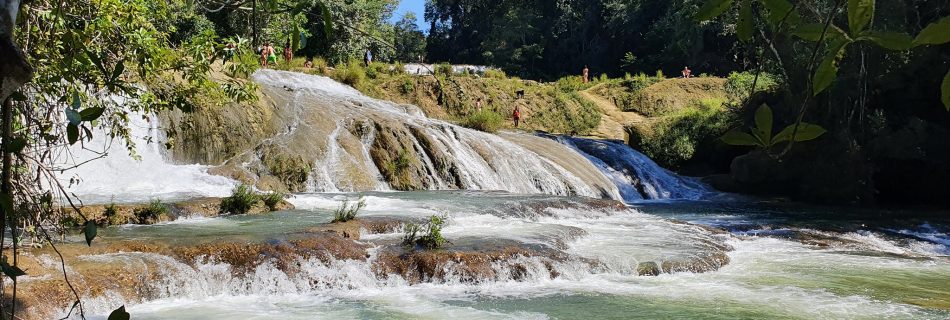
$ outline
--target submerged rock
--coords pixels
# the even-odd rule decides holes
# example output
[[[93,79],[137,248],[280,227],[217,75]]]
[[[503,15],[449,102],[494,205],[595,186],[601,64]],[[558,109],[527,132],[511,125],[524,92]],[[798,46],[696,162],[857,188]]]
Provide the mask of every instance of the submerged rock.
[[[659,265],[655,262],[649,261],[651,262],[640,262],[637,267],[637,274],[641,276],[658,276],[661,272]]]

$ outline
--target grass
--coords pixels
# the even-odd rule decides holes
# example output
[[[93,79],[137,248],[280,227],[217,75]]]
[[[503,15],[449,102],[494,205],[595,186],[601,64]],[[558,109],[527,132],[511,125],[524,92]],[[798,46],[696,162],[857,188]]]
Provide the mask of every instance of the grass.
[[[504,120],[502,116],[496,112],[484,109],[481,111],[477,111],[465,117],[460,121],[460,125],[469,128],[485,132],[493,133],[498,131],[503,125]]]
[[[247,214],[256,204],[262,200],[260,195],[254,193],[250,186],[242,184],[233,189],[232,195],[221,200],[219,212],[227,214]]]
[[[505,79],[508,77],[507,76],[504,71],[497,69],[488,69],[484,71],[484,76],[485,78],[498,79]]]
[[[105,218],[109,225],[118,225],[123,224],[122,217],[119,216],[118,207],[114,202],[112,202],[105,207],[103,214]]]
[[[274,211],[278,210],[279,205],[282,201],[285,195],[279,192],[273,192],[261,195],[261,199],[270,211]]]
[[[344,200],[341,204],[339,208],[334,212],[334,218],[332,223],[341,223],[350,221],[355,219],[361,209],[365,208],[366,204],[365,198],[361,198],[357,201],[353,202],[348,200]]]
[[[735,101],[742,101],[746,99],[751,95],[753,82],[755,82],[755,92],[775,91],[779,86],[773,75],[766,73],[761,73],[757,82],[755,79],[755,74],[748,72],[731,72],[727,78],[725,89],[730,98]]]
[[[331,78],[342,83],[349,85],[361,91],[368,79],[366,71],[359,62],[355,60],[352,60],[345,64],[346,65],[339,66],[330,74]]]
[[[146,206],[134,209],[133,213],[139,224],[153,224],[161,221],[169,216],[170,208],[159,199],[154,199]]]
[[[454,71],[451,65],[447,63],[441,63],[435,66],[434,74],[438,75],[450,76],[454,75]]]
[[[658,119],[647,129],[632,132],[631,141],[635,141],[635,146],[656,162],[667,168],[675,169],[693,158],[699,149],[717,144],[716,139],[729,130],[736,119],[736,115],[724,106],[725,100],[719,99],[703,99],[669,115]]]
[[[409,224],[404,228],[403,245],[408,248],[415,248],[419,247],[428,250],[440,249],[450,242],[442,236],[441,232],[448,216],[444,216],[433,215],[425,225]]]

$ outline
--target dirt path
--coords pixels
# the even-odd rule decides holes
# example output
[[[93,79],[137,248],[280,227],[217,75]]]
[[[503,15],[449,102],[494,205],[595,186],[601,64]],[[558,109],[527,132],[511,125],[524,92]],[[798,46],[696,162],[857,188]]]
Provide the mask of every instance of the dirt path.
[[[601,109],[603,116],[600,124],[595,130],[592,135],[608,139],[626,140],[626,132],[625,127],[648,121],[650,119],[635,112],[624,112],[612,102],[597,94],[595,92],[602,84],[579,92],[580,96],[592,102]]]

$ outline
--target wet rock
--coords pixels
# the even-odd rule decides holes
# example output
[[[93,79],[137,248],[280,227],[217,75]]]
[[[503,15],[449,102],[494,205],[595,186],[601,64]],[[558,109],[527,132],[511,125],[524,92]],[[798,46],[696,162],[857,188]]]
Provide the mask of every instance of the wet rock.
[[[406,222],[398,219],[383,217],[364,217],[341,223],[330,223],[319,227],[311,228],[308,232],[330,232],[335,233],[345,238],[350,238],[354,240],[359,240],[363,234],[379,234],[396,232],[402,229]]]
[[[649,261],[651,262],[640,262],[637,267],[637,274],[640,276],[658,276],[661,272],[659,265],[655,262]]]
[[[80,208],[82,215],[100,225],[145,224],[152,224],[176,220],[182,217],[214,217],[220,215],[220,208],[221,198],[199,198],[172,203],[150,204],[108,204],[87,205]],[[247,214],[260,214],[273,211],[263,203],[259,201]],[[291,210],[295,207],[285,200],[281,200],[276,206],[275,211]],[[64,212],[69,215],[69,220],[74,221],[78,225],[84,222],[82,218],[71,209]],[[157,205],[164,207],[168,211],[158,212],[150,207]]]

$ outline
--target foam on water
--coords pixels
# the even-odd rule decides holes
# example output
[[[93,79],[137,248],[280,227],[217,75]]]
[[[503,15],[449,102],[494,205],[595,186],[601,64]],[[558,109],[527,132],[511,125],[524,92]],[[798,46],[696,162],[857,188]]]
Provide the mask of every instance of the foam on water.
[[[56,161],[63,166],[84,163],[76,168],[59,174],[60,181],[67,182],[75,178],[79,182],[68,187],[68,191],[74,193],[87,203],[106,203],[110,202],[125,203],[145,202],[158,197],[163,200],[199,197],[217,197],[229,195],[236,182],[228,178],[207,174],[208,167],[201,165],[179,165],[169,163],[165,158],[160,141],[164,141],[155,116],[131,115],[129,129],[132,137],[136,144],[135,151],[142,159],[138,160],[130,156],[124,145],[117,141],[111,141],[104,130],[96,129],[93,133],[93,140],[70,147],[69,152],[61,155]],[[108,152],[104,158],[97,159],[102,151]]]
[[[557,265],[562,276],[552,279],[540,263],[535,271],[529,261],[521,261],[527,266],[526,277],[520,281],[502,280],[474,284],[448,279],[442,282],[409,285],[399,277],[378,278],[369,270],[368,261],[332,261],[326,264],[315,260],[301,260],[299,273],[289,275],[268,264],[261,265],[244,277],[235,277],[229,265],[217,263],[199,263],[194,268],[160,256],[144,254],[120,254],[105,256],[89,256],[90,260],[124,259],[128,263],[145,260],[161,261],[173,276],[156,285],[170,297],[138,304],[117,298],[86,301],[92,313],[106,314],[111,306],[126,303],[137,318],[150,319],[170,317],[185,319],[210,318],[326,318],[446,318],[451,317],[492,319],[565,317],[574,313],[565,309],[533,313],[530,307],[516,311],[499,310],[489,306],[507,300],[531,299],[534,305],[554,304],[559,296],[611,296],[634,303],[645,301],[675,310],[693,306],[714,306],[721,315],[749,313],[773,317],[810,319],[814,318],[897,319],[940,316],[915,306],[890,302],[886,295],[874,297],[875,287],[853,288],[822,285],[868,272],[907,275],[915,272],[934,275],[948,271],[945,265],[936,269],[929,262],[895,261],[880,257],[843,255],[811,249],[786,240],[759,238],[750,240],[733,240],[730,244],[737,249],[729,254],[733,262],[717,272],[700,274],[680,273],[655,277],[639,277],[619,272],[595,272],[584,266]],[[860,294],[862,290],[870,290],[872,295]],[[496,269],[502,274],[505,268],[500,265]]]
[[[126,304],[135,316],[142,319],[177,318],[364,318],[478,318],[482,319],[571,318],[581,314],[622,314],[622,310],[641,310],[628,316],[697,318],[712,313],[725,318],[828,318],[873,319],[943,318],[950,313],[913,306],[922,301],[946,301],[950,289],[932,284],[950,282],[950,263],[938,256],[901,257],[893,254],[908,254],[907,246],[869,234],[844,234],[843,239],[861,241],[861,246],[839,245],[817,248],[786,239],[709,233],[705,228],[672,222],[632,210],[600,210],[563,197],[562,206],[542,208],[541,213],[523,214],[512,203],[541,204],[554,198],[545,196],[518,196],[490,193],[426,192],[418,193],[318,194],[299,195],[293,201],[305,209],[323,212],[335,209],[340,200],[364,197],[369,205],[361,215],[418,218],[440,212],[450,215],[442,234],[452,241],[465,243],[465,239],[501,239],[560,250],[567,256],[557,259],[518,256],[491,264],[496,276],[471,283],[457,275],[452,261],[443,266],[445,277],[411,285],[398,275],[379,276],[372,269],[382,247],[371,249],[367,261],[300,259],[290,274],[268,261],[247,272],[237,271],[228,264],[207,260],[185,263],[158,254],[126,253],[85,256],[85,261],[129,265],[157,265],[164,275],[146,291],[159,293],[146,301],[126,300],[117,294],[87,301],[87,307],[102,316],[117,305]],[[730,263],[709,273],[680,272],[652,277],[636,276],[638,262],[687,259],[725,249]],[[362,237],[366,244],[398,240],[399,232]],[[278,220],[260,220],[264,223],[285,224]],[[178,228],[170,223],[156,228]],[[270,229],[273,225],[265,224],[257,228]],[[565,298],[575,303],[563,304]]]

